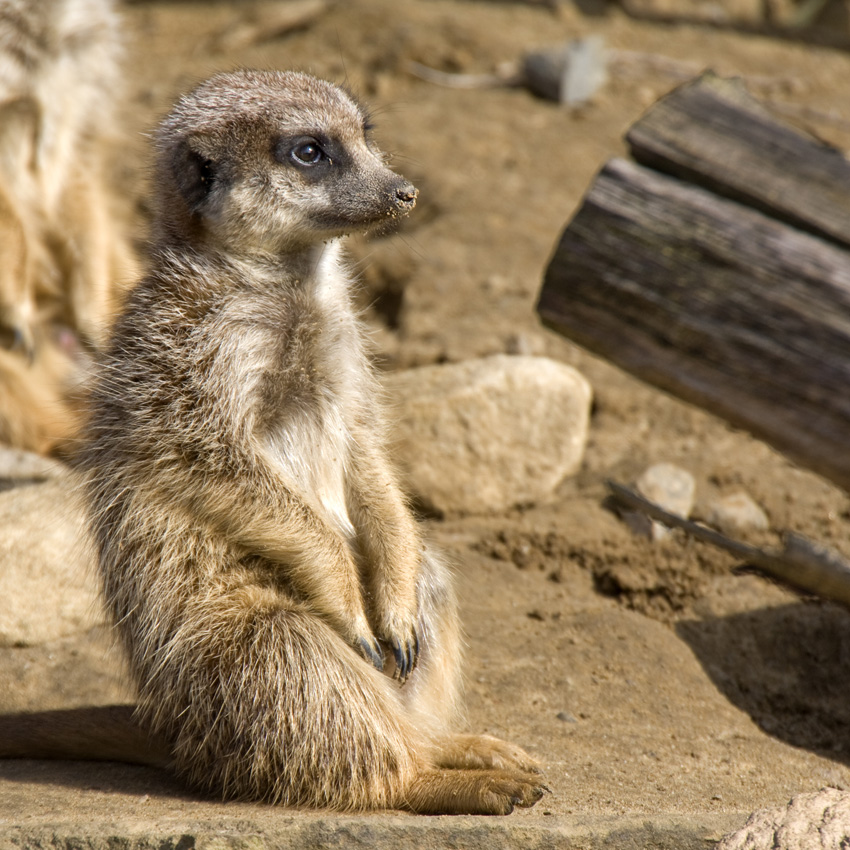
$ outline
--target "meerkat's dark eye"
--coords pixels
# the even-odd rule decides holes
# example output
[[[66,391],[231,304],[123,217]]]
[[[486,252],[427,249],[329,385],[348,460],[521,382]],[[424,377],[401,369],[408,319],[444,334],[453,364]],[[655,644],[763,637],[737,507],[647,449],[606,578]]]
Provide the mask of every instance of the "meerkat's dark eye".
[[[310,166],[315,165],[327,158],[326,154],[320,145],[316,141],[311,140],[301,142],[292,149],[291,156],[298,164]]]
[[[338,165],[344,157],[340,144],[331,139],[304,134],[300,135],[279,137],[273,141],[272,154],[275,160],[282,165],[298,168],[304,179],[320,179],[325,176],[329,166]]]

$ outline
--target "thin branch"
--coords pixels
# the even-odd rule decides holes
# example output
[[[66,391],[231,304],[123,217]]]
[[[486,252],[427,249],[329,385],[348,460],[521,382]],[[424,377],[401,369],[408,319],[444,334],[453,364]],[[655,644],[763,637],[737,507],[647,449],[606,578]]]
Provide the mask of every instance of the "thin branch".
[[[669,527],[681,529],[694,538],[721,548],[791,587],[842,604],[850,609],[850,562],[837,552],[789,531],[783,537],[784,549],[780,552],[760,549],[730,538],[712,529],[667,511],[628,488],[616,482],[607,481],[606,485],[614,498],[627,508],[641,513]]]
[[[501,72],[489,74],[465,74],[444,72],[411,60],[407,66],[410,73],[425,81],[440,86],[458,89],[484,89],[523,85],[523,79],[518,65],[512,63]]]

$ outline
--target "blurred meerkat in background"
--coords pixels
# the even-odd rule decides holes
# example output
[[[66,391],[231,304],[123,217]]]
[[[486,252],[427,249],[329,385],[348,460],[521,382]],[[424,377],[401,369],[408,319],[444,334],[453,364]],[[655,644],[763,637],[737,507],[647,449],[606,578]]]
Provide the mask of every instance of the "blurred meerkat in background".
[[[99,346],[114,307],[117,282],[130,279],[135,271],[131,252],[112,215],[104,177],[104,147],[114,125],[112,107],[118,74],[119,44],[117,21],[111,0],[0,0],[0,441],[38,452],[61,450],[78,430],[77,411],[70,396],[87,360],[86,351]]]

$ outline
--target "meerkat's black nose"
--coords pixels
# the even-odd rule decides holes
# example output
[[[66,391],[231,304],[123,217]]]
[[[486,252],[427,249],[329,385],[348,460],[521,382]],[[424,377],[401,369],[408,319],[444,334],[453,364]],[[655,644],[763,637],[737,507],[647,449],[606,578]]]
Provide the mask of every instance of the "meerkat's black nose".
[[[398,208],[406,210],[412,209],[415,204],[418,194],[418,190],[409,181],[405,181],[395,188],[395,201]]]

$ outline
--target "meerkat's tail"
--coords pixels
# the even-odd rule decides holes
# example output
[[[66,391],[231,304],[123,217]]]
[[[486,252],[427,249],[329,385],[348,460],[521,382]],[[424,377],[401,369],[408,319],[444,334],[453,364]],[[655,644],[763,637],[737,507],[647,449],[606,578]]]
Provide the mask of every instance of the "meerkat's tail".
[[[112,761],[161,767],[168,767],[172,759],[166,746],[149,735],[135,722],[133,705],[107,705],[0,715],[0,758],[50,759]]]

